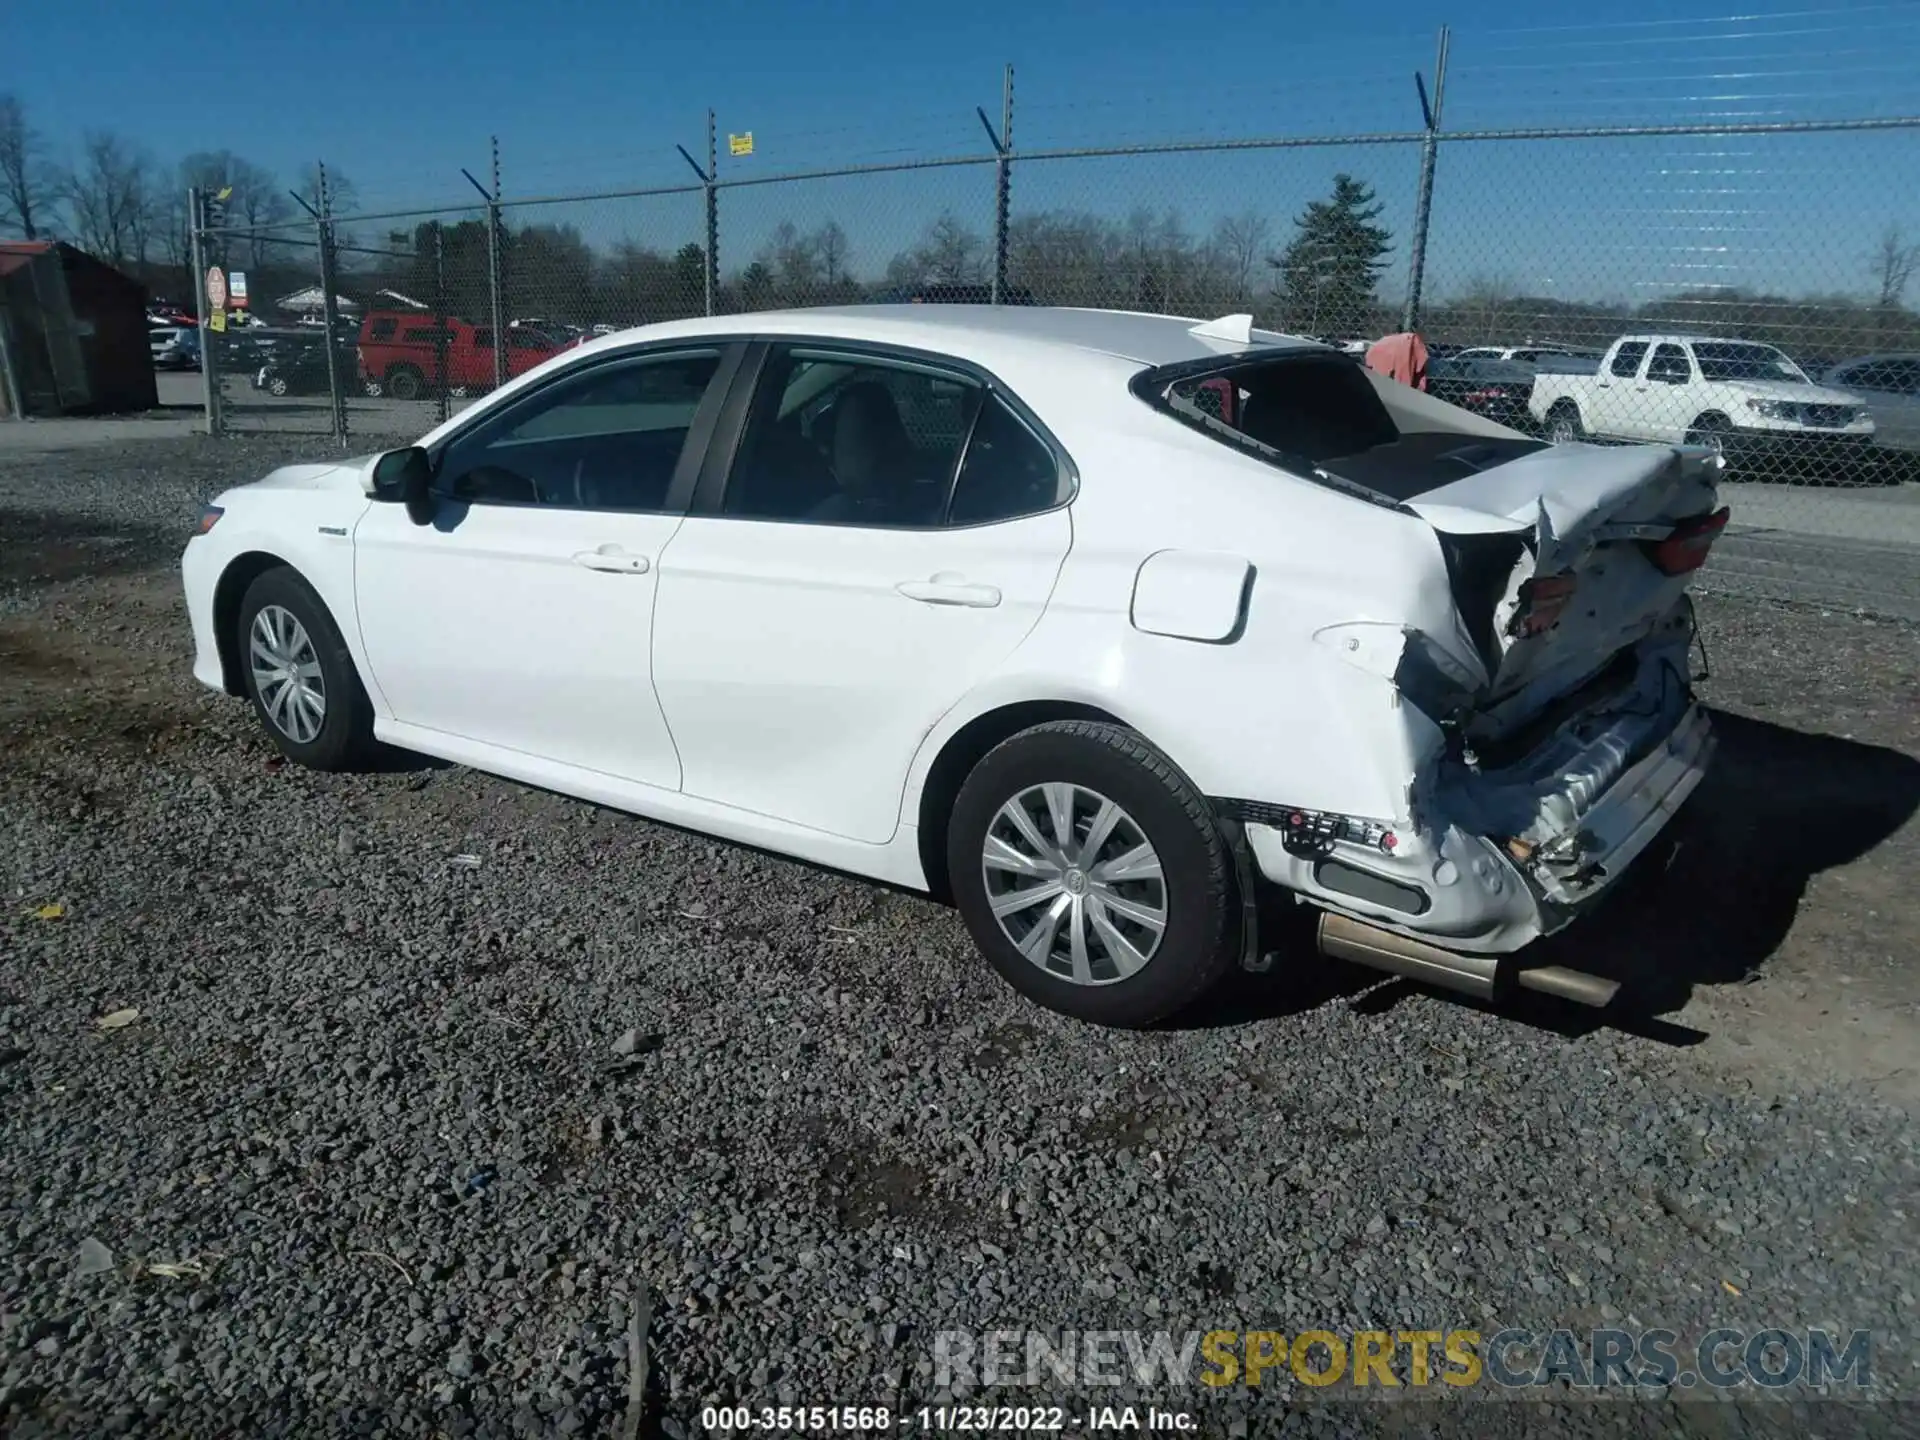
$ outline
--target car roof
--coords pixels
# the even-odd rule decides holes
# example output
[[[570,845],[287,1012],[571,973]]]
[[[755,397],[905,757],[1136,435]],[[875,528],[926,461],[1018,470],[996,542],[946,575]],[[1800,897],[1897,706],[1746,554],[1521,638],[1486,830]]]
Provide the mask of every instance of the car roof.
[[[1017,350],[1031,355],[1035,349],[1116,357],[1151,367],[1241,352],[1249,348],[1325,349],[1303,338],[1243,327],[1247,341],[1195,334],[1195,328],[1221,322],[1134,312],[1057,307],[903,304],[826,307],[679,320],[617,332],[580,348],[587,352],[624,347],[641,340],[769,335],[800,335],[928,349],[990,365],[995,358]]]
[[[1748,345],[1771,349],[1780,348],[1769,342],[1730,337],[1690,333],[1667,333],[1641,332],[1622,336],[1616,343],[1653,343],[1720,344]]]

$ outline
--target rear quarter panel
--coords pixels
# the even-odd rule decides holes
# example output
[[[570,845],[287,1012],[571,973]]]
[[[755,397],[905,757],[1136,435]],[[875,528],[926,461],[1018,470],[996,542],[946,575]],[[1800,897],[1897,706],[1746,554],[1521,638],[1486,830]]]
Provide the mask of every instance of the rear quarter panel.
[[[1153,411],[1121,389],[1121,404],[1095,404],[1054,427],[1081,470],[1070,554],[1041,622],[999,671],[968,694],[929,736],[909,780],[904,816],[914,816],[926,770],[946,738],[981,713],[1024,700],[1057,700],[1097,707],[1119,718],[1162,748],[1207,795],[1272,801],[1404,820],[1414,765],[1440,743],[1437,728],[1401,701],[1389,678],[1402,630],[1412,625],[1471,657],[1473,648],[1459,628],[1436,537],[1424,522],[1287,475]],[[1136,578],[1143,561],[1171,550],[1243,555],[1253,568],[1243,625],[1224,642],[1199,641],[1144,633],[1129,618]],[[1360,632],[1321,633],[1360,622]]]

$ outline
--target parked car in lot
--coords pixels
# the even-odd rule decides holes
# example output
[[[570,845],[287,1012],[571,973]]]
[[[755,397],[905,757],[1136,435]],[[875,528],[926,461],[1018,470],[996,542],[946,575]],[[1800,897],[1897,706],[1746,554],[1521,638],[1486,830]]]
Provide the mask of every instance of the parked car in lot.
[[[154,368],[158,370],[191,370],[201,368],[201,334],[197,326],[181,327],[149,327],[150,353]]]
[[[495,335],[491,327],[480,327],[454,317],[437,318],[427,311],[369,310],[362,319],[359,346],[359,376],[370,392],[401,400],[418,400],[443,390],[455,394],[473,393],[493,387]],[[537,329],[510,329],[507,334],[507,376],[520,376],[565,348]]]
[[[1427,391],[1436,397],[1517,430],[1532,431],[1535,427],[1528,407],[1536,374],[1529,366],[1505,360],[1472,357],[1464,354],[1452,357],[1430,358],[1427,369]]]
[[[1712,456],[1666,447],[1550,446],[1368,372],[1354,359],[1249,324],[1035,307],[893,306],[678,320],[601,339],[501,389],[402,450],[287,467],[216,497],[182,558],[199,681],[251,700],[273,744],[301,764],[339,769],[386,742],[709,834],[949,898],[998,972],[1038,1002],[1099,1023],[1143,1025],[1183,1008],[1234,966],[1263,955],[1255,899],[1273,885],[1318,909],[1323,952],[1489,996],[1514,983],[1598,1003],[1612,992],[1599,978],[1502,958],[1574,920],[1613,885],[1703,776],[1712,740],[1690,688],[1690,580],[1725,522]]]
[[[326,347],[320,343],[285,349],[257,369],[252,376],[253,388],[274,396],[330,394],[330,380]],[[335,362],[343,388],[355,384],[357,353],[353,348],[339,347],[335,353]]]
[[[1587,437],[1701,446],[1725,456],[1731,465],[1772,463],[1803,479],[1850,474],[1870,460],[1875,424],[1856,396],[1814,384],[1792,360],[1771,345],[1684,335],[1635,335],[1614,342],[1595,375],[1541,374],[1536,378],[1529,409],[1551,439],[1562,443]]]
[[[1887,354],[1860,357],[1839,363],[1826,372],[1823,384],[1859,396],[1873,422],[1876,445],[1908,461],[1920,458],[1920,354]]]
[[[1598,361],[1603,351],[1550,344],[1529,344],[1517,346],[1474,346],[1460,351],[1456,358],[1465,359],[1508,361],[1538,367],[1543,361],[1584,360]]]

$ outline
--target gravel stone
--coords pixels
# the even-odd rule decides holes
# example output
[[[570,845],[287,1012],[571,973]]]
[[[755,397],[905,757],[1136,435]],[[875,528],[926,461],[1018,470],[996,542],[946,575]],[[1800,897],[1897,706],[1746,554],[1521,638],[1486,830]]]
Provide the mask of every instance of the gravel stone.
[[[952,913],[920,900],[462,770],[397,756],[366,775],[316,775],[279,763],[245,705],[192,682],[175,564],[201,500],[327,441],[151,441],[0,461],[0,874],[0,1430],[10,1434],[619,1434],[627,1412],[627,1315],[649,1294],[647,1433],[696,1435],[702,1404],[935,1404],[934,1338],[945,1329],[1351,1329],[1807,1326],[1873,1330],[1877,1406],[1858,1410],[1799,1388],[1741,1410],[1741,1435],[1898,1434],[1914,1398],[1914,1196],[1920,1195],[1919,866],[1920,645],[1911,626],[1703,595],[1722,753],[1673,837],[1554,949],[1554,963],[1620,970],[1644,1003],[1606,1016],[1524,1001],[1482,1007],[1312,957],[1287,913],[1271,922],[1283,962],[1156,1032],[1106,1033],[1035,1010],[990,974]],[[1194,1388],[1150,1398],[1206,1415],[1205,1434],[1394,1433],[1384,1408],[1286,1384],[1266,1396]],[[1695,1433],[1693,1399],[1627,1405],[1441,1406],[1479,1435]],[[973,1392],[1006,1402],[1143,1403],[1138,1387]],[[97,1017],[137,1006],[140,1023],[102,1032]]]

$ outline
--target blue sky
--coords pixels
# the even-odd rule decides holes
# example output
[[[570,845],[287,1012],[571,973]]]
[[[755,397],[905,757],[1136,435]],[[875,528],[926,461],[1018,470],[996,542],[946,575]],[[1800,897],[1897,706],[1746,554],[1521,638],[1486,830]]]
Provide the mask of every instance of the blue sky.
[[[573,0],[536,8],[503,0],[226,4],[67,0],[3,7],[0,77],[58,151],[94,127],[124,132],[165,160],[198,149],[229,148],[288,177],[317,157],[353,177],[366,210],[464,202],[463,165],[484,174],[490,134],[500,136],[508,194],[537,195],[691,180],[673,144],[699,151],[707,107],[718,111],[726,177],[983,150],[975,105],[998,117],[1003,63],[1015,64],[1019,148],[1192,138],[1410,131],[1419,125],[1411,72],[1431,71],[1438,20],[1454,28],[1446,116],[1450,128],[1920,115],[1920,3],[1902,0],[1617,0],[1590,24],[1596,8],[1469,1],[1436,10],[1407,0],[1306,7],[1228,0],[1186,8],[1128,0],[922,5],[835,0],[798,5],[712,0],[690,6]],[[1863,290],[1868,252],[1889,223],[1920,239],[1920,133],[1453,145],[1441,152],[1428,283],[1443,293],[1478,276],[1534,292],[1644,299],[1691,282],[1827,291]],[[1038,162],[1016,167],[1015,208],[1178,209],[1197,232],[1222,213],[1259,210],[1283,238],[1291,216],[1344,168],[1375,183],[1397,235],[1409,226],[1419,157],[1413,146]],[[928,219],[947,207],[984,229],[990,216],[992,175],[986,167],[727,191],[722,257],[742,261],[778,220],[838,219],[853,239],[855,269],[871,274]],[[572,221],[598,243],[629,232],[664,246],[699,237],[698,203],[675,197],[559,206],[528,217]],[[726,131],[753,131],[753,157],[726,157]]]

